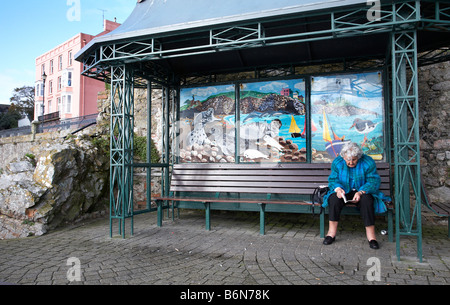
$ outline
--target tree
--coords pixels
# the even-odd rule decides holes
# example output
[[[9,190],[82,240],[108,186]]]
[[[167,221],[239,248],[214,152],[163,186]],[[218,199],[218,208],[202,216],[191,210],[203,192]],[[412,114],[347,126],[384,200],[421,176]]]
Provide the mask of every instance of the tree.
[[[6,113],[0,114],[0,130],[4,130],[8,129],[17,128],[18,126],[18,122],[22,117],[22,116],[21,112],[15,104],[12,104]]]
[[[13,97],[10,98],[11,103],[15,104],[20,113],[27,116],[30,121],[32,121],[34,117],[35,95],[35,87],[25,86],[23,87],[14,89]]]

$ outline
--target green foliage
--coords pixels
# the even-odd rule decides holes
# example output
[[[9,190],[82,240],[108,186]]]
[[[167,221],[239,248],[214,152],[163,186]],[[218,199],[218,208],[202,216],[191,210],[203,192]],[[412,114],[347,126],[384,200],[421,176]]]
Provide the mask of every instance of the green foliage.
[[[34,222],[26,219],[24,220],[23,220],[22,224],[32,226],[36,225],[35,224]]]
[[[21,114],[25,114],[31,122],[34,116],[35,98],[35,90],[34,86],[24,86],[20,88],[15,88],[13,93],[13,97],[10,98],[10,100],[17,108]]]
[[[147,137],[139,136],[134,133],[134,146],[133,148],[135,157],[144,162],[147,162]],[[110,152],[110,138],[96,137],[92,139],[93,145],[97,147],[109,156]],[[152,139],[151,142],[151,159],[150,163],[160,163],[160,158],[159,153]]]
[[[147,137],[137,136],[135,133],[134,140],[134,152],[135,156],[139,158],[140,160],[147,161]],[[160,161],[159,153],[152,139],[151,141],[151,158],[150,163],[159,163]]]
[[[92,143],[92,144],[103,152],[109,157],[110,155],[110,140],[108,136],[107,138],[101,137],[95,137],[91,139]]]
[[[35,160],[35,155],[33,154],[28,153],[26,154],[25,155],[25,156],[33,160]]]
[[[0,130],[5,130],[15,128],[19,127],[18,126],[18,122],[21,118],[22,116],[20,110],[15,104],[11,104],[11,105],[6,113],[0,114]]]

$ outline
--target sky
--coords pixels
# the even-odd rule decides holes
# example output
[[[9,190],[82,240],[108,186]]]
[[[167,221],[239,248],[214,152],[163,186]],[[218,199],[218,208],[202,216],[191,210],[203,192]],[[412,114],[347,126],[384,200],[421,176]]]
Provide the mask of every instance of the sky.
[[[36,58],[79,33],[95,35],[103,31],[103,14],[108,21],[117,18],[118,23],[123,23],[133,10],[136,4],[137,0],[46,0],[42,1],[32,0],[23,0],[19,1],[2,1],[2,8],[0,12],[0,104],[9,104],[15,88],[35,85],[35,62]]]

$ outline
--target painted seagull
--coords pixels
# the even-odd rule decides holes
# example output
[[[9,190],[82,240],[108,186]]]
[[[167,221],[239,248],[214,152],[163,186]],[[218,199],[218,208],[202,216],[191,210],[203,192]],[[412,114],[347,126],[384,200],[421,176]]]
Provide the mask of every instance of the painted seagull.
[[[363,120],[359,118],[356,118],[353,123],[353,125],[348,129],[353,129],[351,128],[355,127],[356,131],[361,134],[364,134],[364,140],[362,144],[363,144],[366,142],[367,138],[367,134],[373,131],[377,126],[381,122],[375,123],[371,122],[373,121],[367,120]]]

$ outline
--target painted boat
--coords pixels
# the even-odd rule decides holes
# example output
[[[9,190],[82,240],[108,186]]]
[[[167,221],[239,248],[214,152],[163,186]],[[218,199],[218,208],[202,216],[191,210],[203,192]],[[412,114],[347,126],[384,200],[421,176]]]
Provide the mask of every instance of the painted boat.
[[[328,123],[328,119],[324,108],[323,111],[323,139],[327,142],[325,145],[326,150],[331,157],[336,158],[340,153],[342,149],[347,143],[352,142],[349,140],[345,140],[345,136],[341,137],[337,136],[335,132],[333,131],[332,126]]]

